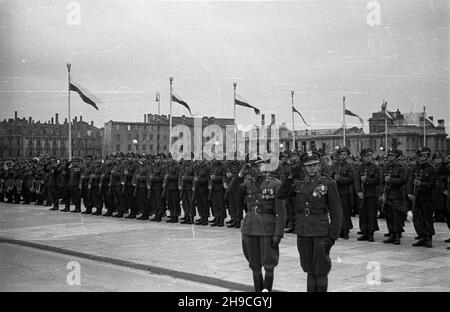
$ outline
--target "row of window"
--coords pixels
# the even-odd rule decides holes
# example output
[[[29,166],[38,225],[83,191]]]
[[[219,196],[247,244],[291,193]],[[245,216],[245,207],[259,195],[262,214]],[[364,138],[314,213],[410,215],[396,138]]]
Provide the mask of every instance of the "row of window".
[[[132,144],[128,144],[128,148],[127,151],[130,152],[136,152],[134,151],[141,152],[156,152],[156,149],[158,147],[151,144],[147,146],[145,144],[141,146],[141,149],[139,145],[138,146],[137,144],[135,148]],[[160,146],[161,151],[163,151],[167,150],[167,145],[162,145],[164,146]],[[121,148],[119,143],[117,146],[116,144],[116,151],[119,152],[121,151]]]
[[[136,135],[128,134],[128,140],[137,139],[138,141],[141,140],[145,141],[146,140],[154,140],[154,136],[156,138],[161,139],[161,135],[155,135],[155,136],[152,134],[144,134],[140,137],[137,133]],[[121,137],[120,134],[116,134],[116,140],[119,141]],[[168,140],[168,135],[164,135],[162,136],[163,140]]]

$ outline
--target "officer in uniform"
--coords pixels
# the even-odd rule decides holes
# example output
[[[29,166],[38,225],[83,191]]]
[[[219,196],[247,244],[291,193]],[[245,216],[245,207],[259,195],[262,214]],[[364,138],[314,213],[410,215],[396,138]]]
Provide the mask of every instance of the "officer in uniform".
[[[80,185],[81,196],[80,196],[83,200],[83,204],[85,208],[85,211],[81,213],[83,214],[91,214],[92,212],[93,204],[92,204],[89,192],[91,185],[90,183],[91,179],[91,175],[93,171],[93,168],[90,155],[84,161],[83,167],[82,169],[82,173],[80,177],[80,182],[79,187]]]
[[[123,217],[123,213],[120,210],[121,203],[122,197],[122,171],[125,170],[125,164],[121,155],[114,162],[111,172],[109,184],[108,186],[109,188],[108,192],[112,195],[113,200],[116,211],[112,211],[117,213],[112,217]]]
[[[293,151],[290,156],[285,169],[284,174],[288,173],[293,175],[293,177],[299,179],[305,176],[305,173],[301,164],[299,156],[300,156],[299,152]],[[287,198],[285,204],[287,214],[286,221],[286,228],[285,233],[293,233],[295,230],[295,211],[293,205],[293,198]],[[283,181],[285,177],[281,178]]]
[[[226,212],[224,200],[224,195],[225,191],[224,187],[226,175],[226,170],[225,166],[222,161],[218,160],[212,160],[212,172],[210,178],[210,182],[209,191],[211,195],[212,210],[214,218],[214,222],[210,225],[212,226],[224,227],[224,221],[226,217]]]
[[[65,203],[67,199],[68,185],[68,183],[70,175],[69,164],[67,160],[63,159],[60,166],[60,170],[59,175],[60,175],[58,184],[60,195],[61,195],[64,202],[65,208],[60,211],[65,212],[69,212],[70,210],[70,201],[68,206]]]
[[[368,240],[370,242],[374,242],[374,232],[379,230],[377,219],[377,201],[378,197],[376,192],[376,188],[380,180],[380,168],[372,162],[373,158],[373,149],[367,148],[362,150],[360,154],[363,160],[362,165],[358,167],[357,172],[355,176],[356,180],[355,186],[357,194],[361,202],[360,206],[359,217],[360,229],[363,235],[357,239],[360,241]]]
[[[332,246],[339,236],[343,214],[337,186],[335,181],[329,178],[320,175],[320,156],[317,152],[313,151],[302,156],[301,160],[307,174],[305,178],[301,179],[294,179],[291,174],[283,183],[276,198],[285,199],[292,195],[294,202],[294,207],[296,214],[296,219],[295,232],[297,235],[297,245],[300,257],[301,268],[307,273],[307,292],[326,292],[328,285],[328,273],[330,272],[332,263],[330,257],[330,251]]]
[[[279,244],[284,233],[284,229],[286,214],[283,201],[279,199],[275,196],[279,189],[281,184],[279,180],[269,176],[269,174],[261,171],[262,159],[257,159],[248,164],[244,165],[238,175],[237,183],[239,183],[241,190],[247,197],[247,212],[242,223],[242,242],[243,252],[247,260],[252,271],[255,291],[259,292],[264,290],[271,291],[274,277],[274,268],[278,265],[279,257]],[[251,170],[251,176],[244,180],[244,173],[250,166]],[[265,274],[264,279],[261,269],[264,266]]]
[[[121,197],[120,202],[119,211],[116,217],[122,217],[129,212],[129,214],[126,218],[136,218],[136,202],[133,196],[134,189],[133,184],[133,178],[136,168],[134,163],[132,159],[134,157],[130,154],[128,154],[127,159],[124,163],[122,174],[121,185]]]
[[[340,237],[345,239],[349,239],[349,232],[353,227],[351,218],[352,202],[352,198],[351,184],[354,184],[354,172],[352,166],[346,161],[351,152],[345,147],[340,147],[337,151],[337,159],[336,163],[332,166],[331,171],[331,177],[336,181],[341,202],[343,216],[342,221],[342,227]]]
[[[95,160],[93,164],[88,187],[88,195],[90,199],[92,206],[96,208],[95,215],[102,215],[103,204],[103,200],[100,191],[100,182],[102,173],[101,169],[102,165],[101,160]]]
[[[387,159],[382,170],[382,183],[384,187],[382,195],[380,199],[384,202],[382,208],[385,213],[387,228],[388,226],[388,239],[384,240],[383,243],[387,243],[400,244],[401,233],[404,231],[404,222],[403,213],[407,208],[404,201],[403,188],[406,183],[406,169],[398,162],[398,158],[403,154],[399,149],[390,149],[387,154]]]
[[[102,174],[100,180],[100,193],[103,198],[103,202],[105,203],[106,213],[102,216],[106,216],[108,217],[113,215],[113,213],[116,209],[112,192],[110,192],[111,188],[110,181],[111,183],[111,172],[113,168],[114,164],[114,159],[110,159],[107,157],[105,165],[103,167]]]
[[[446,218],[445,217],[445,213],[447,198],[444,193],[446,186],[447,182],[447,178],[445,174],[445,168],[446,164],[441,153],[438,152],[433,154],[433,166],[435,167],[437,175],[437,181],[436,186],[433,190],[433,204],[434,218],[434,222],[445,222]]]
[[[48,166],[49,175],[47,185],[46,183],[49,197],[49,202],[53,203],[53,207],[49,210],[59,210],[59,192],[57,182],[58,182],[59,170],[59,161],[58,164],[55,158],[51,158],[50,162]]]
[[[198,163],[195,166],[195,173],[193,185],[193,197],[194,201],[193,205],[197,204],[198,215],[201,217],[194,223],[200,225],[208,225],[209,212],[208,193],[208,184],[209,178],[211,171],[209,166],[206,160],[203,159],[199,161],[195,161]]]
[[[413,170],[407,185],[408,198],[413,202],[413,221],[415,230],[420,240],[412,244],[412,246],[424,246],[429,248],[432,247],[432,237],[435,233],[433,222],[433,195],[432,193],[433,189],[436,185],[436,170],[428,161],[431,155],[431,149],[427,147],[423,147],[416,151],[419,159],[417,164]]]

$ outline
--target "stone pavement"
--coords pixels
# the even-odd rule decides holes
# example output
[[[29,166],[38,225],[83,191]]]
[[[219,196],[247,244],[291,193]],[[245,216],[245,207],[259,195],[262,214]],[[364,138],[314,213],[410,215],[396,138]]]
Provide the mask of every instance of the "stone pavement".
[[[29,205],[17,205],[0,203],[0,238],[30,242],[77,252],[126,261],[189,274],[252,286],[252,276],[242,252],[240,229],[234,229],[144,221],[49,211],[48,207]],[[379,220],[381,231],[376,233],[374,243],[356,241],[358,218],[352,218],[355,228],[351,231],[350,240],[338,240],[331,250],[333,265],[329,278],[329,291],[341,292],[352,291],[433,291],[446,292],[450,291],[450,253],[444,240],[450,237],[450,232],[444,223],[435,223],[436,232],[433,243],[433,248],[411,247],[415,233],[412,223],[407,223],[401,245],[382,244],[386,227],[384,220]],[[275,271],[274,290],[294,292],[304,292],[306,288],[306,275],[300,268],[295,234],[286,234],[280,245],[280,262]],[[378,276],[379,284],[369,283]]]

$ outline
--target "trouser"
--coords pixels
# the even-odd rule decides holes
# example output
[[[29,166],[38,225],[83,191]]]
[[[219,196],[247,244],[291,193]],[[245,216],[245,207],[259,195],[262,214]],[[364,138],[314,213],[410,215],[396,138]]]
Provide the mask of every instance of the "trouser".
[[[385,204],[384,208],[386,220],[387,225],[389,233],[394,234],[399,234],[403,232],[404,222],[402,208],[402,201],[395,199],[388,199]]]
[[[112,192],[112,188],[110,192],[109,186],[108,188],[106,188],[102,191],[103,195],[103,199],[105,206],[105,207],[107,210],[112,212],[117,210],[116,205],[115,207],[114,197]]]
[[[209,210],[208,193],[204,192],[205,193],[198,193],[196,199],[198,213],[200,217],[204,219],[209,217]]]
[[[192,203],[191,198],[192,200],[192,194],[193,194],[192,190],[183,190],[182,193],[182,205],[185,217],[186,216],[188,216],[193,218],[196,214],[195,207]]]
[[[377,197],[366,197],[363,201],[359,214],[360,230],[366,234],[372,234],[374,232],[379,230],[377,219]]]
[[[327,292],[328,280],[327,276],[331,269],[332,263],[330,256],[330,251],[334,242],[327,237],[307,237],[297,236],[297,246],[300,257],[300,264],[304,272],[308,273],[307,282],[307,291],[312,292],[316,291],[323,292]]]
[[[341,200],[343,216],[342,217],[342,223],[341,230],[346,231],[348,231],[353,228],[353,226],[351,218],[351,195],[343,195],[339,194],[340,200]]]
[[[150,216],[151,209],[150,206],[150,199],[147,199],[147,189],[145,185],[143,186],[139,186],[137,190],[137,197],[136,199],[137,203],[137,207],[138,213],[142,213],[143,216]]]
[[[6,198],[6,202],[9,203],[13,203],[14,199],[14,189],[10,189],[12,190],[7,190],[5,194]]]
[[[255,271],[261,270],[262,266],[266,269],[274,269],[278,265],[279,257],[279,246],[273,247],[272,244],[272,236],[258,236],[242,234],[242,246],[244,255],[248,262],[251,269]]]
[[[169,212],[171,217],[176,217],[180,216],[181,210],[179,196],[179,190],[175,189],[173,190],[167,190],[166,194],[166,198],[168,205]]]
[[[59,206],[59,187],[56,185],[48,185],[48,190],[49,200],[53,205],[54,208],[58,208]]]
[[[240,187],[233,187],[233,188],[229,190],[227,196],[229,208],[229,213],[231,217],[231,219],[237,221],[241,221],[243,218],[243,210],[242,195],[242,191],[238,188]]]
[[[432,200],[420,199],[420,193],[416,200],[416,202],[413,211],[413,222],[415,230],[418,236],[429,237],[433,236],[435,233],[433,221],[433,213]]]
[[[101,211],[103,207],[103,202],[102,197],[99,193],[99,187],[97,186],[92,186],[91,190],[90,191],[90,201],[93,207],[97,208],[96,209]]]
[[[111,189],[111,196],[113,200],[115,209],[118,211],[120,211],[122,196],[121,194],[122,188],[121,184],[116,186],[112,186]]]
[[[14,186],[13,193],[13,199],[14,203],[19,204],[20,204],[21,198],[21,193],[17,191],[17,190]]]
[[[0,202],[4,202],[4,192],[1,192],[0,195]]]
[[[65,195],[65,207],[66,209],[70,209],[70,204],[71,200],[73,202],[75,206],[75,210],[80,211],[81,209],[81,205],[80,190],[78,186],[76,185],[70,185],[67,187],[67,191]]]
[[[121,193],[121,197],[120,201],[119,212],[124,213],[126,213],[129,209],[131,213],[135,215],[137,211],[136,210],[136,200],[133,196],[134,188],[133,186],[126,185],[124,189]]]
[[[86,211],[92,211],[93,205],[93,204],[90,197],[91,197],[89,193],[90,193],[87,187],[83,187],[81,191],[81,196],[83,200],[83,204],[86,209]]]
[[[212,208],[213,216],[216,218],[224,220],[226,217],[226,211],[224,201],[224,191],[225,190],[222,189],[218,190],[213,190],[211,196]]]
[[[29,203],[31,202],[31,193],[28,186],[26,185],[25,184],[22,188],[22,196],[24,203],[28,204]]]
[[[295,213],[293,201],[292,202],[291,197],[289,197],[286,201],[285,205],[286,209],[286,227],[294,227],[295,225]]]
[[[165,201],[163,197],[161,197],[161,195],[162,189],[152,189],[150,195],[151,196],[150,205],[153,214],[154,213],[155,214],[155,218],[159,218],[158,219],[163,217],[165,213]]]

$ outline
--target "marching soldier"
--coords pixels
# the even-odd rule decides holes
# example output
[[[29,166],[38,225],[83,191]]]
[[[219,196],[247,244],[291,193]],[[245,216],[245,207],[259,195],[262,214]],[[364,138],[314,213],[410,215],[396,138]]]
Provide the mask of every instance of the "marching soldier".
[[[387,154],[387,159],[382,170],[382,183],[384,187],[381,199],[383,203],[382,209],[385,213],[386,222],[388,229],[388,238],[382,242],[387,243],[400,244],[401,233],[404,231],[404,223],[403,212],[406,210],[404,201],[403,188],[406,182],[406,172],[404,167],[399,163],[398,159],[403,153],[397,149],[390,149]]]
[[[360,229],[363,235],[357,239],[363,241],[367,240],[370,242],[374,242],[374,232],[379,230],[377,219],[377,195],[376,188],[380,180],[380,168],[372,162],[373,158],[373,149],[367,148],[362,150],[360,154],[363,160],[362,165],[357,170],[355,185],[356,191],[360,201],[359,219],[360,223]]]
[[[330,272],[332,263],[330,257],[330,251],[332,246],[337,239],[341,230],[342,214],[342,208],[335,180],[320,175],[320,156],[315,150],[302,156],[301,160],[307,173],[306,177],[302,179],[294,179],[292,174],[285,180],[278,191],[277,198],[286,199],[292,196],[293,198],[296,217],[295,233],[297,234],[297,245],[300,257],[301,267],[307,274],[307,292],[326,292],[328,285],[328,273]]]
[[[352,197],[353,195],[351,186],[354,182],[354,172],[352,166],[346,161],[350,154],[350,151],[345,147],[340,147],[337,151],[337,159],[336,163],[332,166],[331,171],[331,177],[336,181],[341,202],[343,216],[342,219],[342,227],[340,237],[345,239],[349,239],[349,233],[353,226],[351,218],[352,202]]]
[[[212,226],[224,227],[224,221],[226,217],[226,211],[224,201],[224,194],[225,190],[224,187],[226,175],[226,169],[222,161],[218,160],[212,160],[212,172],[210,178],[210,182],[209,191],[211,195],[212,210],[214,218],[214,221],[210,224]]]
[[[193,184],[193,205],[197,204],[198,215],[201,217],[194,224],[208,226],[209,210],[208,194],[209,192],[208,187],[209,181],[209,177],[211,172],[208,164],[206,160],[202,159],[195,164],[195,174]]]
[[[258,292],[265,290],[271,292],[274,278],[274,268],[278,265],[279,259],[279,244],[283,236],[286,214],[283,201],[275,197],[281,185],[281,181],[270,176],[270,175],[261,171],[262,159],[256,159],[242,168],[238,175],[237,183],[239,183],[241,190],[247,197],[247,212],[242,223],[242,245],[244,255],[247,260],[252,271],[255,291]],[[251,176],[244,180],[245,171],[251,169]],[[261,270],[264,266],[265,274],[264,278]]]
[[[436,170],[428,161],[431,155],[431,149],[427,147],[423,147],[417,151],[419,159],[417,164],[413,170],[407,185],[408,196],[413,204],[412,210],[414,227],[419,239],[418,241],[412,244],[412,246],[424,246],[429,248],[432,247],[432,237],[435,233],[433,222],[433,195],[432,193],[433,189],[436,185]]]
[[[195,209],[195,205],[193,205],[192,200],[193,191],[192,190],[193,186],[194,172],[194,165],[192,160],[188,160],[183,162],[183,164],[179,178],[179,188],[182,205],[184,213],[184,219],[179,223],[188,224],[193,224],[196,213]]]

